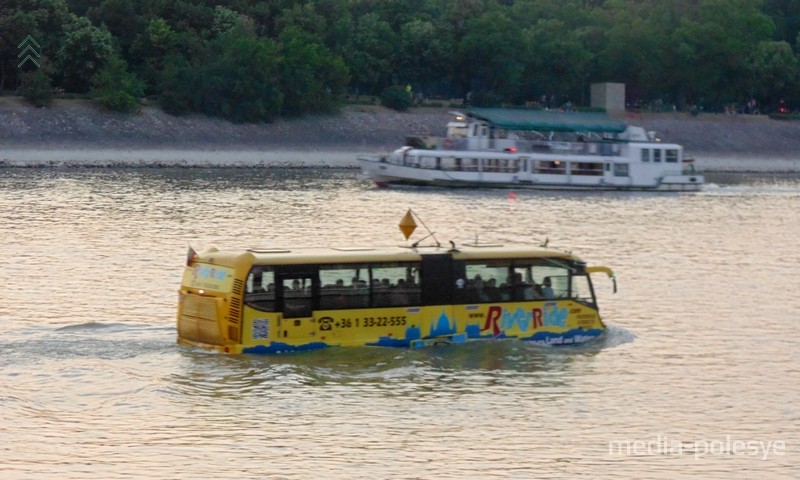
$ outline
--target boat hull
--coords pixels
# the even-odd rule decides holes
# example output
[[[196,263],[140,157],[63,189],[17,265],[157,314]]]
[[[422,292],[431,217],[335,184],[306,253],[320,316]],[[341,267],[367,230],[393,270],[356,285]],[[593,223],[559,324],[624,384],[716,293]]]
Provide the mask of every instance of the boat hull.
[[[630,178],[617,178],[607,172],[601,175],[535,174],[531,172],[498,173],[494,172],[458,172],[419,168],[391,163],[384,157],[359,157],[359,162],[363,175],[380,187],[387,187],[396,185],[434,187],[463,188],[494,188],[517,189],[559,190],[616,191],[654,191],[691,192],[703,190],[704,176],[700,174],[672,174],[650,179],[646,181],[637,181]]]

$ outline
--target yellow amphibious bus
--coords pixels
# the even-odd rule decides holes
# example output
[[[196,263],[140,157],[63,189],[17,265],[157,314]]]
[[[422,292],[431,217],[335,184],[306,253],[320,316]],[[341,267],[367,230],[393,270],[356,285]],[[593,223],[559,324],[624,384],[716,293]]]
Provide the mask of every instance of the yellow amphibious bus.
[[[614,278],[610,268],[589,266],[568,252],[527,246],[467,245],[449,247],[417,247],[265,249],[226,251],[211,249],[197,255],[191,248],[180,289],[177,323],[178,343],[232,353],[270,354],[318,349],[334,346],[420,347],[442,343],[459,343],[487,339],[516,339],[543,345],[565,345],[585,342],[599,336],[604,330],[589,273],[602,272]]]

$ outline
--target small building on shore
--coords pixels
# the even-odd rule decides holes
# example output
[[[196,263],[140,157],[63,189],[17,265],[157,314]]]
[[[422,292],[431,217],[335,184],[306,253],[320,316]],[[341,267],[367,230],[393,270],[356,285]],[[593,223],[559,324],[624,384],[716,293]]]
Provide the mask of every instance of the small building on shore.
[[[601,108],[611,114],[625,112],[625,83],[618,83],[604,82],[602,83],[595,83],[591,84],[590,97],[590,103],[592,108]]]

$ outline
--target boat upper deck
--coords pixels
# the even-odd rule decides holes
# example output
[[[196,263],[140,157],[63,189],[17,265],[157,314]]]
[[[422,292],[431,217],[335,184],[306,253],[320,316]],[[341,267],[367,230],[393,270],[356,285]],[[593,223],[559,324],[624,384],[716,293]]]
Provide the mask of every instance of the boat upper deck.
[[[584,132],[618,134],[625,132],[628,126],[623,123],[613,119],[603,112],[568,112],[545,110],[490,108],[473,108],[468,111],[467,116],[483,121],[496,128],[514,131],[563,132]]]
[[[485,152],[494,152],[518,154],[564,155],[612,157],[629,156],[629,146],[675,151],[680,163],[683,148],[679,145],[663,142],[655,136],[655,132],[647,132],[641,127],[627,125],[600,112],[569,112],[522,109],[472,108],[466,115],[455,111],[456,121],[449,122],[446,137],[409,137],[405,145],[414,149],[470,152],[470,157]]]

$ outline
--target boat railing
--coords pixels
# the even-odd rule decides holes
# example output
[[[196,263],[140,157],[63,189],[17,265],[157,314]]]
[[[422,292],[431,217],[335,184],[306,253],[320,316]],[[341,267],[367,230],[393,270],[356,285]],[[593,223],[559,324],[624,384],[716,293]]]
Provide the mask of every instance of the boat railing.
[[[522,153],[547,153],[571,155],[608,156],[619,156],[621,151],[621,144],[613,142],[579,141],[572,142],[566,141],[538,140],[510,139],[493,139],[458,137],[454,138],[446,137],[433,142],[432,148],[444,150],[469,151],[502,151]]]

